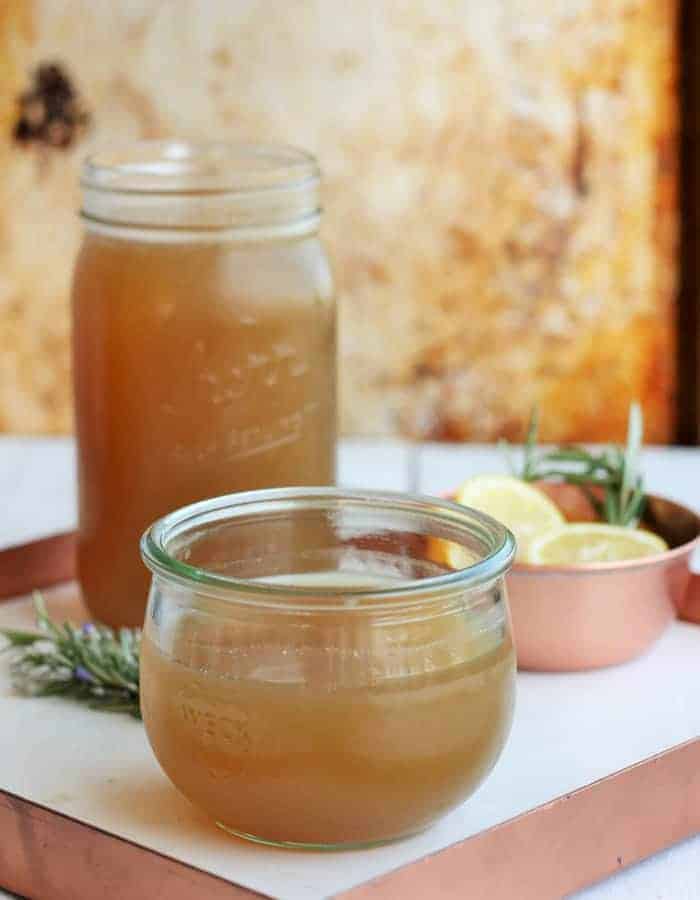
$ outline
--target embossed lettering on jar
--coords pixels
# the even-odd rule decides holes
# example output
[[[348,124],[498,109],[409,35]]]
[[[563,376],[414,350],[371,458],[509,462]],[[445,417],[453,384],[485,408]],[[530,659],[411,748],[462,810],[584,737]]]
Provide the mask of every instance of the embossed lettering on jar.
[[[139,536],[151,521],[180,505],[217,494],[276,485],[331,484],[334,478],[335,438],[335,312],[329,268],[317,235],[319,175],[315,161],[303,152],[284,147],[205,145],[156,141],[100,154],[87,162],[83,173],[85,240],[77,262],[74,281],[74,359],[80,495],[79,579],[91,614],[110,624],[138,624],[143,620],[148,578],[137,553]]]

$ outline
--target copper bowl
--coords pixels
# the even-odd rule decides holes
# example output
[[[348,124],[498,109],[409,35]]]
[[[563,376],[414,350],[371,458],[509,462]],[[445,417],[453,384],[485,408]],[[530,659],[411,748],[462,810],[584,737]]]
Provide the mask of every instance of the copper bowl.
[[[677,614],[697,621],[700,608],[700,576],[693,575],[689,568],[690,556],[700,540],[700,519],[691,509],[652,494],[648,499],[643,525],[663,537],[671,548],[662,554],[622,562],[558,566],[515,564],[507,580],[519,668],[543,671],[571,671],[606,666],[630,660],[647,650],[661,635]],[[571,521],[594,518],[590,505],[578,488],[566,485],[540,485]]]
[[[555,566],[516,563],[506,579],[519,669],[539,671],[574,671],[607,666],[631,660],[645,651],[661,636],[673,619],[679,616],[689,621],[700,622],[700,577],[689,570],[689,560],[700,539],[700,517],[686,506],[649,494],[643,525],[663,537],[671,548],[663,553],[624,562]],[[574,485],[539,483],[539,487],[557,504],[569,521],[590,521],[595,519],[594,511],[582,491]]]

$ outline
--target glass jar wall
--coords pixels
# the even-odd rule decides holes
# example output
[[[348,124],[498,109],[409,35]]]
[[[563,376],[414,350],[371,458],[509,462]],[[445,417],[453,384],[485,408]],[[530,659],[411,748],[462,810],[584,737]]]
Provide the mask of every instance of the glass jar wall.
[[[74,374],[79,470],[79,577],[87,606],[95,617],[111,625],[142,623],[149,577],[139,558],[138,541],[147,524],[178,506],[221,493],[280,485],[329,484],[334,480],[336,420],[335,373],[335,310],[329,267],[317,234],[319,218],[319,173],[313,157],[289,147],[155,142],[105,152],[87,160],[83,174],[85,239],[76,264],[74,280]]]
[[[510,728],[515,680],[515,662],[503,578],[513,558],[514,540],[504,527],[479,513],[438,500],[373,492],[295,488],[240,494],[204,502],[166,516],[144,536],[143,556],[154,575],[141,650],[141,707],[149,741],[165,773],[184,794],[230,832],[269,843],[333,847],[381,842],[416,833],[468,797],[487,775],[500,754]]]

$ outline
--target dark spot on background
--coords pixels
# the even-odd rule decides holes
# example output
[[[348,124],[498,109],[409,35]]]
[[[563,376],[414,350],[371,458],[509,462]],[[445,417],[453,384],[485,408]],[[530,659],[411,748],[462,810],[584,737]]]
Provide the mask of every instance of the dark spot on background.
[[[40,64],[33,74],[32,85],[17,98],[18,116],[13,131],[13,137],[19,144],[66,148],[71,146],[88,126],[90,117],[64,68],[58,63]]]
[[[233,62],[233,57],[231,52],[227,47],[223,46],[213,51],[211,55],[211,58],[214,63],[222,68],[226,68],[231,66]]]
[[[588,137],[586,133],[584,122],[584,113],[581,101],[577,99],[575,106],[576,118],[574,147],[571,162],[571,177],[574,188],[579,197],[585,197],[589,192],[589,187],[587,173],[588,158],[590,150]]]

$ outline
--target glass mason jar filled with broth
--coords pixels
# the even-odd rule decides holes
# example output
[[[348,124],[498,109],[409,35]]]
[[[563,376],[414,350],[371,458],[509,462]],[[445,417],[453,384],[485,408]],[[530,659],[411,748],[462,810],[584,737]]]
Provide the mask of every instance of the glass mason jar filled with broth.
[[[280,485],[330,484],[334,481],[336,421],[335,362],[335,310],[330,270],[319,239],[319,172],[315,160],[305,152],[282,146],[145,142],[97,154],[86,161],[82,177],[85,238],[76,263],[73,290],[74,330],[74,375],[79,476],[79,578],[87,606],[96,618],[111,625],[141,624],[148,592],[148,574],[139,557],[139,537],[149,523],[176,507],[219,494]]]
[[[209,500],[174,512],[155,523],[142,540],[142,553],[154,575],[141,646],[141,708],[149,742],[165,773],[180,791],[228,831],[257,841],[308,847],[349,847],[381,842],[417,833],[470,796],[499,758],[510,728],[514,698],[515,666],[504,580],[513,558],[515,540],[505,527],[478,512],[435,499],[390,493],[302,487],[250,492]]]

